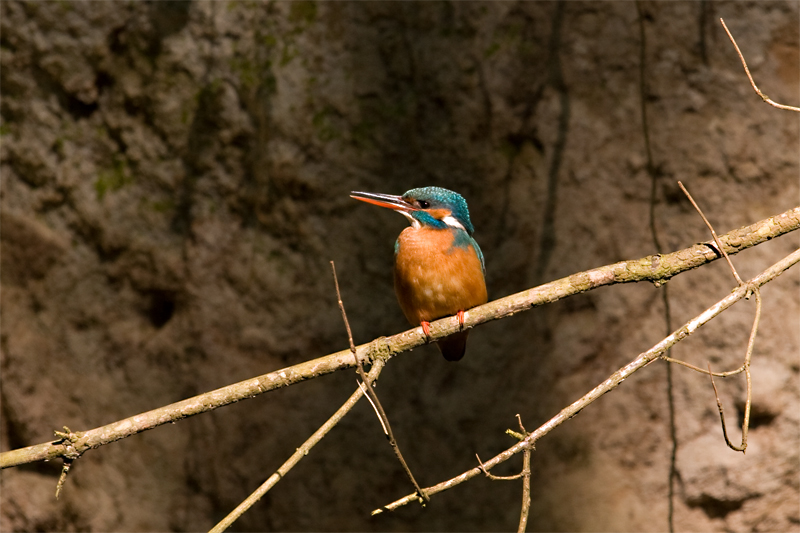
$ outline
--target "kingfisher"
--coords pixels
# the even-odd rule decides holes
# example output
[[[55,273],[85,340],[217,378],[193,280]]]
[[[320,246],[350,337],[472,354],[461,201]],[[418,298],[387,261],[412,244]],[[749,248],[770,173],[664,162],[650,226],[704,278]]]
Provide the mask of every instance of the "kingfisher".
[[[485,279],[484,257],[478,243],[473,239],[474,228],[471,222],[466,201],[459,193],[443,188],[430,186],[412,189],[400,196],[365,192],[351,192],[351,198],[394,210],[407,218],[411,226],[403,230],[395,243],[394,282],[395,292],[402,311],[411,325],[421,325],[426,337],[430,336],[430,322],[448,316],[456,315],[463,329],[464,311],[488,301]],[[468,331],[460,331],[436,342],[446,361],[457,361],[464,356]]]

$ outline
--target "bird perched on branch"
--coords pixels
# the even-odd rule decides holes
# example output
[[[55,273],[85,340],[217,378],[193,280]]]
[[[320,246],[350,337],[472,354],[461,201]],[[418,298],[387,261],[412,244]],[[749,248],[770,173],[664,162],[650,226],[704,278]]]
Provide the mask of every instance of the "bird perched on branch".
[[[430,336],[429,322],[448,316],[457,315],[462,328],[464,324],[464,311],[488,301],[484,275],[485,271],[483,254],[472,236],[474,229],[470,219],[466,200],[457,193],[440,187],[425,187],[410,190],[401,196],[361,192],[351,192],[352,198],[397,211],[408,219],[411,225],[401,232],[395,245],[394,288],[402,311],[412,325],[420,324],[426,336]],[[447,361],[458,361],[464,356],[468,331],[461,331],[436,342]]]

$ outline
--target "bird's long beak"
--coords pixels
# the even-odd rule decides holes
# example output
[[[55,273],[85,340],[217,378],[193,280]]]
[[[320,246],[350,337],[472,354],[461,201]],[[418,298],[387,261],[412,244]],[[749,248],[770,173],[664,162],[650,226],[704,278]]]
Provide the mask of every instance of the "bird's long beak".
[[[358,192],[352,191],[350,195],[352,198],[382,207],[389,208],[397,211],[406,212],[417,211],[418,209],[408,203],[400,196],[376,193]]]

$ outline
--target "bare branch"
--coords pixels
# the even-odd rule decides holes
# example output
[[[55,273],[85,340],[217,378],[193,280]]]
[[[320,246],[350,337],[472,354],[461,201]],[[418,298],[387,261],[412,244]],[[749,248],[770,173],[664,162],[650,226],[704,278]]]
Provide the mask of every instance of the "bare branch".
[[[220,533],[224,531],[244,513],[257,502],[291,470],[302,458],[306,456],[315,445],[353,408],[364,393],[360,386],[341,407],[294,452],[290,458],[255,491],[212,529],[209,533]],[[384,359],[376,359],[367,377],[368,381],[373,382],[377,380],[385,364]]]
[[[524,478],[526,474],[526,470],[523,466],[523,470],[518,474],[507,476],[497,476],[492,474],[485,469],[482,461],[477,453],[475,455],[479,464],[478,468],[480,468],[486,476],[488,478],[494,481],[509,481]],[[523,433],[519,433],[512,430],[506,430],[506,434],[507,434],[521,441],[525,439],[528,435],[528,434],[523,425],[519,413],[516,416]],[[530,473],[528,465],[528,478]],[[529,491],[529,485],[528,487],[528,493]]]
[[[62,442],[67,449],[67,453],[62,457],[63,461],[62,470],[58,480],[55,495],[56,499],[58,499],[65,483],[71,467],[74,461],[79,458],[81,454],[75,450],[72,444],[77,438],[76,434],[71,431],[68,426],[63,426],[64,431],[54,431],[55,436],[59,437],[59,442]]]
[[[436,485],[423,489],[430,496],[454,487],[507,460],[516,454],[531,446],[540,438],[579,413],[583,409],[620,384],[631,375],[659,358],[669,348],[687,337],[738,301],[747,297],[753,289],[764,285],[800,261],[800,248],[761,273],[745,284],[737,288],[730,294],[687,323],[647,351],[640,354],[632,361],[617,371],[581,398],[562,410],[547,422],[534,431],[524,440],[477,467]],[[375,514],[384,510],[394,510],[415,500],[417,494],[410,494],[373,512]]]
[[[710,377],[720,415],[724,438],[726,443],[731,449],[745,453],[747,445],[747,436],[749,425],[749,419],[752,397],[750,362],[753,347],[760,319],[761,309],[761,300],[759,287],[750,288],[756,294],[756,312],[743,365],[737,370],[720,374],[712,372],[709,362],[707,373]],[[722,406],[714,379],[715,374],[725,376],[739,373],[745,371],[747,385],[745,409],[745,414],[742,427],[742,444],[738,447],[732,444],[727,433]],[[743,282],[728,255],[724,250],[714,229],[684,185],[678,180],[678,184],[700,215],[710,231],[719,250],[723,254],[738,285],[742,286]],[[665,357],[668,361],[677,363],[701,371],[700,369],[690,364],[667,357]],[[750,296],[746,293],[745,298]]]
[[[680,180],[678,184],[681,189],[688,198],[703,220],[711,233],[718,250],[725,258],[730,268],[735,279],[740,286],[743,282],[724,248],[721,243],[714,229],[700,208],[686,188],[684,186]]]
[[[712,377],[721,377],[723,378],[742,373],[746,371],[749,372],[749,365],[761,312],[761,297],[759,288],[751,289],[756,296],[756,312],[753,325],[751,332],[745,357],[745,362],[738,368],[734,370],[722,372],[712,372],[710,369],[706,370],[686,362],[668,357],[661,357],[665,361],[678,364],[684,366],[700,373],[706,374]],[[746,294],[745,298],[749,297]]]
[[[708,365],[708,370],[716,401],[718,407],[718,411],[720,416],[722,428],[724,439],[727,445],[733,449],[737,451],[744,451],[739,449],[732,444],[728,436],[725,421],[724,415],[724,411],[718,392],[714,379],[713,373],[711,371],[710,362]]]
[[[522,473],[523,479],[522,502],[520,517],[518,528],[518,533],[523,533],[526,529],[529,515],[531,499],[530,484],[531,473],[530,470],[530,463],[531,449],[528,448],[523,451],[523,469]]]
[[[531,498],[530,487],[530,480],[531,476],[530,465],[530,461],[532,448],[526,448],[523,452],[523,464],[522,475],[523,479],[522,496],[522,502],[518,529],[518,533],[525,533],[529,515]],[[522,422],[520,414],[516,415],[521,430],[526,438],[529,434]]]
[[[430,499],[423,492],[415,478],[403,456],[394,436],[390,423],[376,392],[371,385],[365,374],[361,361],[358,356],[356,348],[353,340],[352,333],[341,296],[334,261],[330,262],[333,274],[338,303],[347,332],[349,341],[350,349],[352,353],[364,386],[366,387],[369,400],[375,410],[387,438],[395,454],[409,479],[416,490],[421,502],[426,502]]]
[[[752,385],[750,367],[750,363],[751,357],[760,319],[762,303],[759,289],[755,288],[753,291],[756,297],[756,312],[749,339],[744,363],[742,367],[746,376],[746,393],[745,410],[742,425],[742,439],[740,447],[735,445],[729,440],[725,422],[723,408],[721,403],[716,385],[713,378],[715,374],[711,372],[709,363],[708,372],[710,376],[720,416],[723,434],[726,444],[732,449],[736,451],[746,452],[752,397]]]
[[[62,439],[0,453],[0,469],[82,453],[147,430],[326,374],[355,366],[352,352],[348,349],[256,377],[87,431],[74,433],[74,440],[67,445]],[[483,323],[504,318],[559,299],[607,285],[645,281],[662,284],[674,276],[716,260],[719,256],[705,244],[698,245],[665,255],[659,254],[599,267],[508,296],[469,310],[464,317],[465,327],[470,328]],[[800,206],[783,213],[722,235],[719,239],[727,253],[732,254],[800,228]],[[389,337],[382,337],[355,348],[360,360],[388,359],[399,353],[413,349],[428,342],[420,327]],[[460,330],[459,322],[454,316],[431,322],[431,340],[437,340]]]
[[[697,372],[705,374],[712,376],[721,377],[725,378],[733,375],[738,374],[744,371],[744,365],[736,369],[731,371],[721,372],[712,372],[709,370],[703,369],[687,362],[669,357],[661,357],[664,361],[681,365],[691,369]]]
[[[63,461],[62,471],[59,477],[57,484],[55,495],[56,499],[58,499],[62,490],[68,474],[70,470],[73,460],[68,458],[64,458]]]
[[[377,406],[367,392],[366,388],[362,382],[357,381],[359,387],[362,388],[366,395],[367,399],[370,403],[378,418],[381,424],[384,433],[388,438],[389,432]]]
[[[479,464],[478,467],[485,475],[488,479],[495,481],[511,481],[519,479],[523,476],[522,471],[521,473],[509,476],[500,476],[494,475],[487,471],[484,466],[482,461],[477,453],[475,454]],[[377,510],[372,512],[372,515],[379,514],[382,510]]]
[[[728,36],[735,48],[738,54],[751,85],[756,93],[761,97],[763,101],[777,108],[791,111],[800,112],[800,107],[796,107],[777,103],[773,101],[766,95],[759,90],[754,81],[743,55],[731,33],[728,29],[723,19],[720,17],[720,21]]]

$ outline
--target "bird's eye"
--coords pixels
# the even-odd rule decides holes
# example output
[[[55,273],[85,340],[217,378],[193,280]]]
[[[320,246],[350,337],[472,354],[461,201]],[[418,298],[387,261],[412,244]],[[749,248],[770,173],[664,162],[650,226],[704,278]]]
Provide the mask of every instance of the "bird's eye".
[[[419,206],[423,209],[426,209],[430,207],[430,203],[427,201],[423,200],[419,200],[418,202]]]

